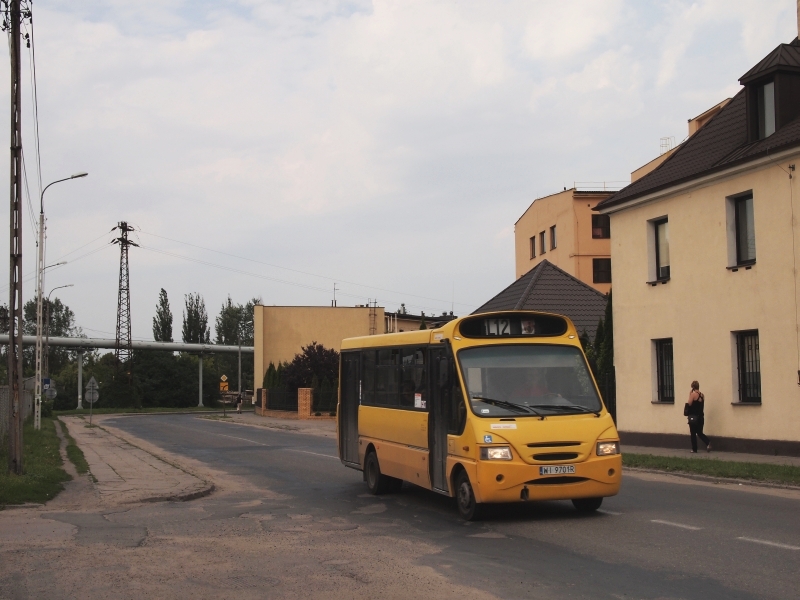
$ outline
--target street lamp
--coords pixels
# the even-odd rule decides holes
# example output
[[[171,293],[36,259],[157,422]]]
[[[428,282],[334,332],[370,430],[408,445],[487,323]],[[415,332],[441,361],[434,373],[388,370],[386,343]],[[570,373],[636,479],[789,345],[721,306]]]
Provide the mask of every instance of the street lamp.
[[[40,198],[39,233],[37,267],[37,316],[35,369],[36,373],[35,394],[35,410],[34,425],[35,429],[41,429],[42,374],[42,292],[44,285],[44,273],[46,268],[44,264],[45,221],[43,207],[43,197],[48,188],[57,183],[74,179],[86,177],[89,173],[81,172],[65,178],[54,181],[47,185],[42,191]]]
[[[54,290],[75,286],[72,284],[65,284],[67,285],[58,286],[52,289],[47,296],[47,313],[45,318],[46,324],[46,338],[44,352],[44,367],[43,372],[48,374],[49,378],[49,340],[50,318],[50,296]]]

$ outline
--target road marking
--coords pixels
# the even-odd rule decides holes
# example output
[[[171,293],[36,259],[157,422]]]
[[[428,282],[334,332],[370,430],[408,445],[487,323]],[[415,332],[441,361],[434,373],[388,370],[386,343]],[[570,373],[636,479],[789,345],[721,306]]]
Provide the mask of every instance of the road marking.
[[[595,512],[603,513],[601,514],[606,514],[616,516],[622,515],[623,513],[608,510],[604,509],[599,509]]]
[[[337,456],[329,455],[317,453],[314,452],[295,449],[289,448],[284,448],[284,450],[303,453],[311,454],[313,455],[326,457],[333,458],[338,460],[340,458]]]
[[[757,539],[745,537],[737,537],[738,540],[770,546],[790,550],[800,550],[800,547],[786,544]]]
[[[214,435],[238,440],[245,441],[258,445],[266,447],[274,447],[267,444],[265,444],[258,442],[245,438],[216,433],[211,434]]]
[[[651,522],[680,528],[695,531],[700,530],[703,528],[673,522],[662,520],[651,520]]]

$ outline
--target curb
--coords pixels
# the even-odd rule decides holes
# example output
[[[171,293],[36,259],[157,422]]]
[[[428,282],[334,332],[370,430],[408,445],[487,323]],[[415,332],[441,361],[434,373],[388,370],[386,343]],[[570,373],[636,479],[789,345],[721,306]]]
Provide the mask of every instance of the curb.
[[[623,466],[623,472],[628,471],[643,473],[670,475],[704,482],[734,484],[775,489],[782,489],[800,491],[800,486],[748,479],[717,477],[707,475],[688,473],[680,471],[673,471],[641,468],[637,467],[627,467]]]

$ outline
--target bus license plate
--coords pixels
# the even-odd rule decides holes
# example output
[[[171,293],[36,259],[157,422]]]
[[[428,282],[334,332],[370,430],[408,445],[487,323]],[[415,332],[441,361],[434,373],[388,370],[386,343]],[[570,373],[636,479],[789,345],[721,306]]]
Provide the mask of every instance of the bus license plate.
[[[575,473],[575,469],[574,465],[554,465],[550,466],[540,466],[540,475],[554,475],[573,474]]]

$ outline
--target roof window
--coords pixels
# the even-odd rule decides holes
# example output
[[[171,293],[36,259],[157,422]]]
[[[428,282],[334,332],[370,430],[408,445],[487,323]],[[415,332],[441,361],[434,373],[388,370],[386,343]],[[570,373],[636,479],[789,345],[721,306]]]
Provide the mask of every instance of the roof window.
[[[776,128],[775,109],[775,94],[774,81],[769,82],[757,87],[756,92],[756,106],[758,122],[758,139],[763,139],[773,134]]]

